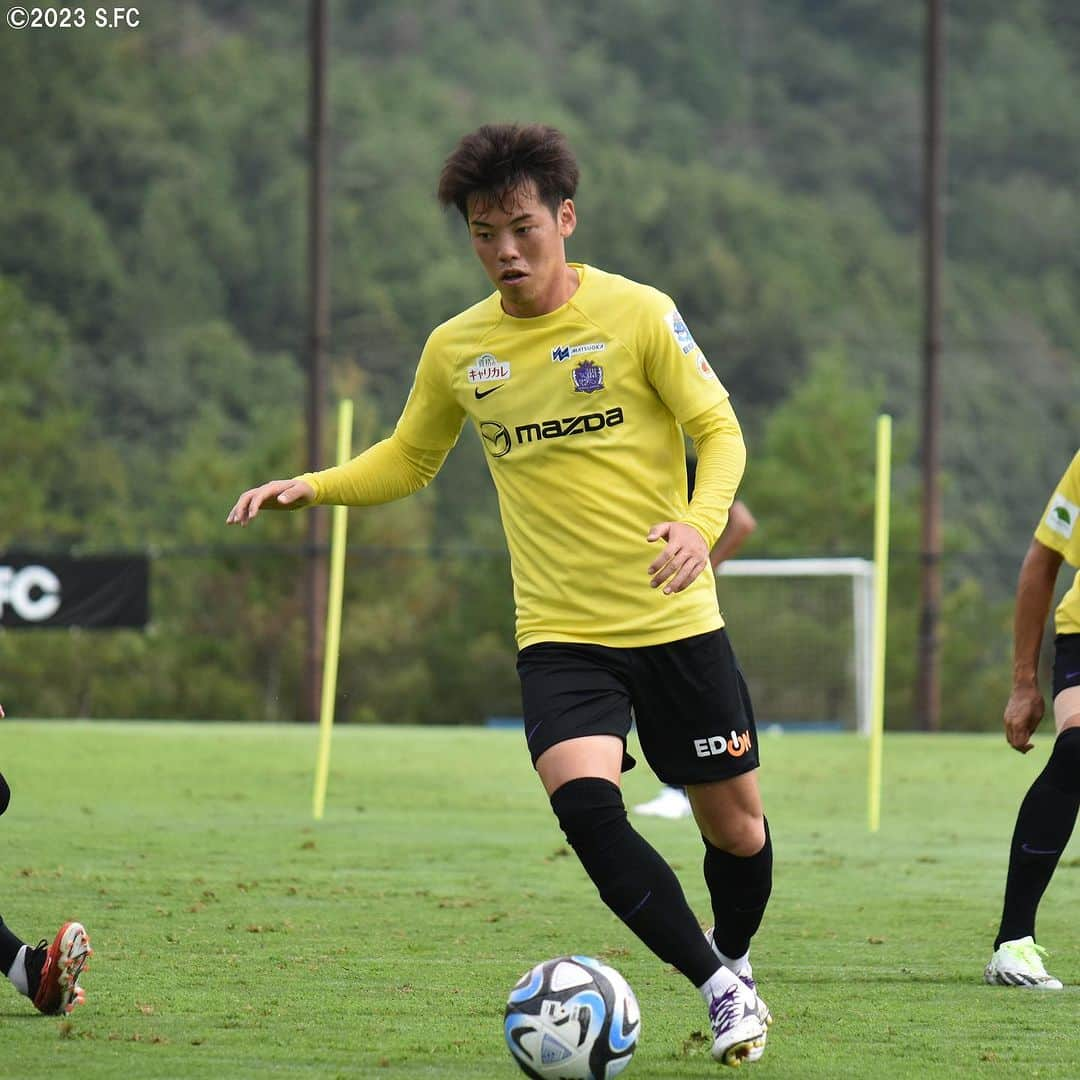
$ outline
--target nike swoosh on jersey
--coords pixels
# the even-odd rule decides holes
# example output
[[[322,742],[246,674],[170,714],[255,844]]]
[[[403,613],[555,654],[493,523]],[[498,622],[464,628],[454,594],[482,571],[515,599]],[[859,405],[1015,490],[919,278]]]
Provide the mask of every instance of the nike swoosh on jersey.
[[[479,400],[489,395],[502,388],[502,383],[485,391],[481,391],[478,387],[474,389],[475,398]]]

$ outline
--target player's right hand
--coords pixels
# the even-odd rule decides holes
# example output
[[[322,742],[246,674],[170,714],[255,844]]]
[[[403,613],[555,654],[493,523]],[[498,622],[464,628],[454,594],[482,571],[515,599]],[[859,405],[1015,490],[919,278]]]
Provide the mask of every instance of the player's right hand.
[[[245,526],[252,521],[262,507],[270,509],[297,509],[311,504],[315,497],[315,492],[309,484],[300,480],[275,480],[244,492],[239,498],[226,519],[226,524],[237,524]]]
[[[1033,748],[1031,737],[1043,716],[1045,708],[1044,700],[1037,686],[1033,685],[1014,686],[1003,716],[1006,738],[1011,747],[1022,753],[1026,753]]]

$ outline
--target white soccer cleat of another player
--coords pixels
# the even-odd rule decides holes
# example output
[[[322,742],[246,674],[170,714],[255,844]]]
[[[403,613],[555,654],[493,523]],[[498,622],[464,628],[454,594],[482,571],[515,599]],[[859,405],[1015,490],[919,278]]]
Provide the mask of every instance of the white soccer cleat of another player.
[[[1042,960],[1047,951],[1035,943],[1031,936],[1020,939],[1004,942],[996,949],[984,971],[984,979],[989,984],[1052,990],[1063,989],[1063,983],[1047,973]]]
[[[657,796],[651,800],[633,807],[633,812],[640,815],[658,817],[673,820],[689,817],[692,813],[690,801],[682,789],[665,786]]]

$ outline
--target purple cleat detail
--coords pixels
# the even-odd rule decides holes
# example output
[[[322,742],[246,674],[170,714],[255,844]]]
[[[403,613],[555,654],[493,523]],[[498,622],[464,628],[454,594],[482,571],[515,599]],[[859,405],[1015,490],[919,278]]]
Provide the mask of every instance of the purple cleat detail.
[[[712,1053],[714,1059],[735,1068],[764,1045],[765,1029],[757,1014],[757,996],[739,981],[730,984],[724,992],[710,1001],[709,1014],[714,1039]]]

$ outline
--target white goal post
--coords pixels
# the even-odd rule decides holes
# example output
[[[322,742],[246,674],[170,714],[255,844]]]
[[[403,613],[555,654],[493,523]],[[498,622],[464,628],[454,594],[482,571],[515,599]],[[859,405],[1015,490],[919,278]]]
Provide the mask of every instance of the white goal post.
[[[794,578],[848,577],[851,582],[851,615],[853,632],[852,671],[854,686],[854,712],[857,730],[866,736],[871,731],[874,615],[874,562],[861,558],[787,558],[783,559],[731,559],[722,564],[717,571],[718,577]],[[726,588],[720,585],[722,607],[733,606],[724,603]]]

